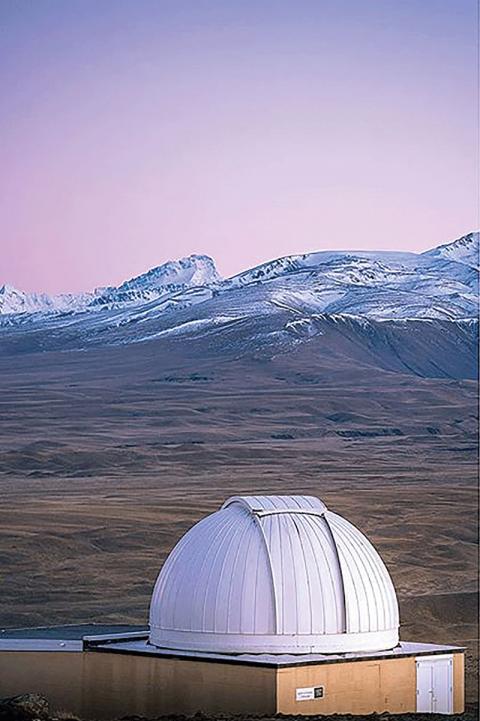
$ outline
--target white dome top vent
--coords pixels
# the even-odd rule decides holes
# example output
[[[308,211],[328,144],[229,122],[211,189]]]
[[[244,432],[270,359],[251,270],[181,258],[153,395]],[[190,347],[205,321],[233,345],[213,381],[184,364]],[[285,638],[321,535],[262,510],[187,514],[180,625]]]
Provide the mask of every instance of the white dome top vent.
[[[370,542],[355,526],[331,511],[317,498],[310,496],[245,496],[229,498],[220,510],[204,518],[187,532],[169,555],[160,573],[153,593],[150,611],[150,643],[160,647],[222,653],[273,653],[278,654],[339,653],[390,649],[398,644],[398,608],[395,590],[386,567]]]

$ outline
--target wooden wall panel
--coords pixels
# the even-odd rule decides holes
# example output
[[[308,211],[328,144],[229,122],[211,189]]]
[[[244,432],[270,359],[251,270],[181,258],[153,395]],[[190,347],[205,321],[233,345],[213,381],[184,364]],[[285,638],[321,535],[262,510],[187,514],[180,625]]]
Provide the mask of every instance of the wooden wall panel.
[[[277,712],[287,714],[324,714],[341,713],[364,714],[388,711],[392,713],[409,712],[415,711],[416,693],[415,659],[410,658],[381,660],[297,667],[279,670],[277,681]],[[296,688],[324,686],[324,698],[304,701],[296,701]]]
[[[465,658],[463,653],[455,653],[453,656],[453,709],[454,713],[461,713],[464,711],[465,679],[465,675],[464,662]]]
[[[246,711],[257,714],[275,713],[275,669],[189,660],[92,652],[84,654],[86,658],[84,686],[89,689],[89,699],[84,703],[83,714],[84,718],[119,718],[125,715],[134,715],[153,717],[164,714],[193,714],[198,711],[209,713],[242,713]]]

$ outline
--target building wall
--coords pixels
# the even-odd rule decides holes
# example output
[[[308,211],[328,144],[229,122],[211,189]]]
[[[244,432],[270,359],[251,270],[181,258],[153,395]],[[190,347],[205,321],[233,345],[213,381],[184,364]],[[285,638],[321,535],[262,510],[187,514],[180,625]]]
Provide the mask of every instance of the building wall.
[[[85,718],[118,718],[127,714],[153,717],[163,714],[192,714],[200,710],[207,713],[241,713],[247,710],[254,714],[275,713],[275,669],[199,661],[108,653],[85,653],[84,685],[89,689],[88,699],[84,699],[83,712]]]
[[[83,652],[76,652],[0,651],[0,698],[12,696],[24,693],[38,693],[46,697],[50,701],[51,707],[57,711],[70,711],[79,715],[82,708],[83,689],[82,685],[83,671]]]
[[[206,713],[295,714],[321,714],[342,713],[365,714],[388,711],[394,713],[416,711],[416,678],[415,657],[326,664],[275,669],[263,667],[113,653],[0,651],[0,697],[35,691],[47,697],[54,711],[69,711],[85,719],[111,719],[129,715],[153,717],[163,714],[194,714],[198,709]],[[464,705],[464,658],[462,653],[454,653],[453,658],[454,713],[462,713]],[[314,700],[296,701],[296,689],[324,686],[324,697]]]
[[[387,712],[393,713],[416,712],[416,666],[414,657],[401,658],[312,666],[294,667],[279,669],[277,679],[277,712],[287,714],[322,714],[341,713],[364,714]],[[461,713],[464,709],[464,653],[453,653],[453,713]],[[318,687],[324,686],[324,694],[322,698],[300,701],[296,701],[296,689]]]
[[[285,668],[279,670],[277,682],[277,712],[287,714],[320,714],[341,713],[364,714],[387,711],[391,713],[412,712],[416,711],[416,671],[414,658],[400,658],[368,661]],[[324,686],[324,697],[312,700],[296,701],[296,689]]]
[[[0,698],[28,692],[38,692],[48,699],[52,709],[69,711],[85,719],[111,719],[129,715],[153,717],[163,714],[193,714],[199,710],[209,713],[241,713],[246,711],[257,714],[275,713],[275,669],[237,665],[113,653],[82,652],[0,652]]]
[[[465,666],[464,668],[465,657],[464,653],[453,653],[453,713],[461,713],[464,711],[465,679]]]

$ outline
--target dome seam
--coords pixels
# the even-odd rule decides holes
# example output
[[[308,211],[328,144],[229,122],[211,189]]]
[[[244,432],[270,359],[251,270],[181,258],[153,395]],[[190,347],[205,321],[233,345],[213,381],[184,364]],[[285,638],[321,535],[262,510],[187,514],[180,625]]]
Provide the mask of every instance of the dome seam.
[[[342,626],[344,632],[348,632],[347,609],[347,600],[345,588],[345,583],[343,569],[340,554],[335,536],[326,513],[325,512],[324,517],[326,529],[332,540],[335,553],[337,560],[340,575],[343,604],[343,613]]]
[[[278,598],[273,569],[273,565],[270,550],[262,524],[260,520],[255,513],[251,513],[255,524],[259,530],[266,553],[269,572],[269,576],[271,583],[271,587],[274,606],[274,634],[278,633]]]

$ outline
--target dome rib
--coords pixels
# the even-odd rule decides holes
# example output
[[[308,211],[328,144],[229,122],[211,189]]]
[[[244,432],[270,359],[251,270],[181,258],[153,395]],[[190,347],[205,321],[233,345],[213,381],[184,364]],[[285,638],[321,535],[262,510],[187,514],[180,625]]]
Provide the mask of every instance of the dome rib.
[[[236,496],[227,500],[219,510],[192,527],[178,543],[165,562],[154,589],[150,611],[150,643],[167,648],[236,653],[338,653],[392,649],[398,642],[398,607],[394,588],[387,570],[377,552],[365,536],[347,520],[328,510],[321,500],[310,496]]]
[[[264,529],[256,514],[251,514],[258,529],[259,529],[266,555],[268,564],[268,570],[271,583],[272,595],[274,607],[274,613],[273,617],[274,625],[274,633],[278,633],[278,595],[276,587],[272,564],[272,558],[270,552],[269,544],[267,541]]]
[[[337,544],[329,522],[328,515],[324,513],[324,522],[326,530],[331,540],[332,546],[334,548],[341,588],[341,610],[339,616],[339,624],[341,627],[341,632],[347,632],[346,607],[346,601],[345,584],[342,565]],[[331,570],[329,567],[330,574],[331,576]]]
[[[226,633],[231,632],[231,607],[232,595],[234,586],[230,583],[228,591],[227,612],[227,624]],[[241,542],[239,542],[235,551],[232,567],[235,568],[238,562],[238,560],[242,546]],[[243,530],[240,539],[243,540],[248,530],[247,525]]]

